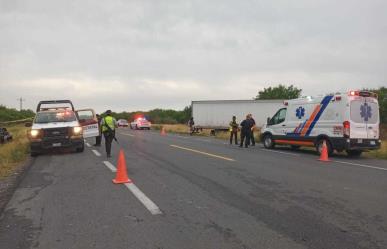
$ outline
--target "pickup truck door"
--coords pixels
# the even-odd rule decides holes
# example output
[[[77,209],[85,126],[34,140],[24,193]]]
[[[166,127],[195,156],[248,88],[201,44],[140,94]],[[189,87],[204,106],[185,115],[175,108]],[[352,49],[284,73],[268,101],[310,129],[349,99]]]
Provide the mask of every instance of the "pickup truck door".
[[[83,128],[83,137],[86,138],[95,137],[100,135],[100,131],[97,118],[94,110],[92,109],[82,109],[76,111],[77,116],[80,124]]]

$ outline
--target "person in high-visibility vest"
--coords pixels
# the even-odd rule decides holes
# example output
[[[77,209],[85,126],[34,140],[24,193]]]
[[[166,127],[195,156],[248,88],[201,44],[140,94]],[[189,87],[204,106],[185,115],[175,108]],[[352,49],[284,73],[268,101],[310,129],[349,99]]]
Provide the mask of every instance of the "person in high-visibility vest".
[[[236,116],[234,116],[233,115],[232,120],[229,124],[230,128],[229,127],[230,135],[230,145],[232,144],[233,138],[234,136],[235,140],[235,144],[238,145],[237,135],[238,131],[239,124],[238,124],[236,120]]]
[[[117,127],[117,122],[115,118],[111,116],[111,110],[107,110],[105,113],[106,115],[101,121],[102,132],[104,136],[105,140],[105,144],[107,156],[109,159],[111,156],[111,148],[112,142],[115,136],[115,130],[118,126]]]

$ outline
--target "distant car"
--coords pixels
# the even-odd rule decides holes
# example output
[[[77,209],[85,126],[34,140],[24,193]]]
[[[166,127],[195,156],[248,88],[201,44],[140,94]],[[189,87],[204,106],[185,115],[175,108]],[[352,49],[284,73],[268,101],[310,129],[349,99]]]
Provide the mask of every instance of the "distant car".
[[[146,119],[144,117],[140,117],[134,120],[134,121],[130,123],[130,128],[133,129],[145,129],[150,130],[151,126],[151,122],[150,122]]]
[[[128,121],[123,119],[119,119],[117,122],[118,127],[128,127],[129,125]]]

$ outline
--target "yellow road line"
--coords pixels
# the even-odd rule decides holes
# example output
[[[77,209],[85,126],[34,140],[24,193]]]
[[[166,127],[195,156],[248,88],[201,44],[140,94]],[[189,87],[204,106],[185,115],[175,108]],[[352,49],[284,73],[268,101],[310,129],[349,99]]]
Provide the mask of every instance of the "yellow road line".
[[[134,137],[134,135],[126,133],[121,133],[119,134],[124,135]]]
[[[209,156],[225,160],[230,161],[235,161],[234,159],[230,158],[217,155],[205,152],[192,149],[188,148],[175,145],[169,145],[172,147],[184,150],[193,152]]]

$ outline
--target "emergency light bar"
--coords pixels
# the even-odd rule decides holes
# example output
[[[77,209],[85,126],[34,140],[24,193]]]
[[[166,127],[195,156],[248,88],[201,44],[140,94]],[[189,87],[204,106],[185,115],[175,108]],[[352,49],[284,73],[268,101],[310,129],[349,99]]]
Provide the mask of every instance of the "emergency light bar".
[[[54,104],[69,104],[71,107],[72,111],[75,111],[75,109],[71,101],[69,100],[51,100],[47,101],[40,101],[37,107],[37,112],[38,112],[45,109],[55,109],[53,108],[41,108],[41,105]],[[54,107],[57,109],[58,109],[58,107]],[[63,108],[62,106],[61,108]]]
[[[350,91],[348,94],[348,96],[355,96],[368,97],[372,97],[377,98],[377,94],[372,92],[366,91]]]

